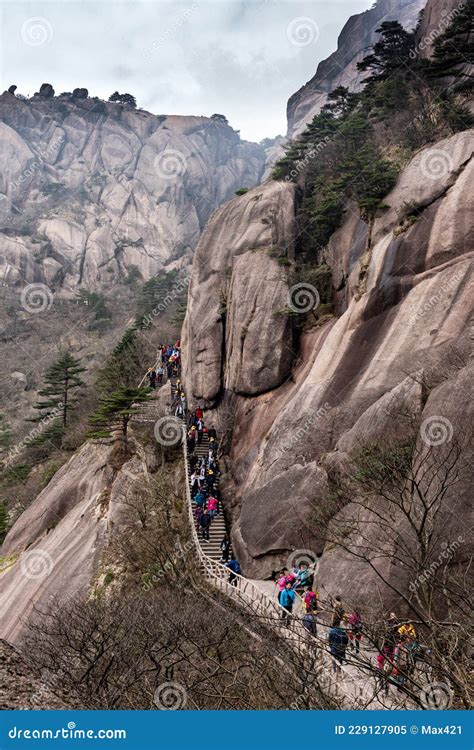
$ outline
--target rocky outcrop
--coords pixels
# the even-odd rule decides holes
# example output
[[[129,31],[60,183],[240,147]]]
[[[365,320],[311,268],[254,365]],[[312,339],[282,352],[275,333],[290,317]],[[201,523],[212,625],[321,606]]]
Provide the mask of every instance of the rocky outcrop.
[[[127,497],[146,481],[148,473],[148,458],[140,449],[119,468],[111,468],[110,445],[88,442],[57,472],[47,486],[21,515],[6,536],[1,551],[4,560],[3,571],[0,576],[0,637],[14,643],[20,641],[34,607],[42,607],[51,599],[60,600],[88,592],[100,568],[101,557],[115,533],[126,533],[135,520]]]
[[[288,318],[285,313],[288,303],[288,296],[285,269],[278,263],[292,257],[294,250],[294,185],[269,182],[235,199],[216,211],[205,230],[196,250],[189,290],[190,307],[183,328],[183,342],[185,368],[184,376],[191,396],[212,404],[225,390],[250,396],[270,390],[281,384],[288,374],[292,358],[292,343]]]
[[[145,281],[162,268],[188,263],[203,227],[213,210],[231,197],[239,187],[257,185],[265,167],[265,150],[258,145],[243,141],[228,124],[203,117],[156,116],[124,105],[85,98],[85,90],[77,89],[72,97],[55,97],[42,87],[41,95],[25,101],[7,92],[0,97],[0,145],[3,157],[2,177],[0,183],[0,259],[3,283],[43,282],[66,293],[82,284],[89,288],[107,288],[124,279],[132,266],[136,266]]]
[[[383,21],[397,20],[406,28],[412,29],[416,26],[419,12],[424,6],[427,0],[379,0],[372,8],[350,18],[345,25],[338,39],[337,50],[318,66],[315,76],[300,89],[289,99],[287,108],[288,124],[288,137],[293,138],[301,133],[305,127],[321,109],[327,101],[327,95],[338,86],[348,87],[352,91],[357,91],[360,87],[362,79],[367,77],[367,73],[358,71],[356,65],[368,54],[377,37],[376,30]]]
[[[472,179],[473,132],[462,132],[417,153],[402,172],[397,183],[385,200],[387,207],[370,227],[348,208],[345,221],[328,246],[326,259],[333,268],[333,286],[338,289],[337,316],[302,337],[299,363],[284,382],[272,376],[270,390],[265,382],[258,396],[236,385],[233,347],[222,346],[223,326],[218,315],[217,292],[226,275],[209,273],[210,257],[216,257],[219,270],[227,264],[240,274],[242,233],[256,230],[245,202],[233,201],[212,218],[206,244],[197,249],[185,331],[186,381],[191,394],[220,405],[212,419],[225,423],[231,413],[233,430],[224,489],[228,513],[232,518],[234,544],[245,573],[252,577],[267,577],[296,548],[310,549],[322,556],[321,571],[340,571],[337,580],[340,588],[346,569],[333,550],[327,566],[324,532],[309,521],[313,509],[327,505],[327,470],[323,458],[329,455],[338,463],[368,440],[407,433],[391,415],[407,410],[418,423],[428,414],[420,383],[445,381],[444,389],[455,399],[457,371],[465,365],[468,352],[468,330],[473,298],[473,226],[468,185]],[[274,328],[252,350],[259,361],[273,363],[277,354],[282,359],[289,337],[288,330]],[[240,323],[250,311],[242,295],[238,318],[231,314],[226,319],[225,343],[236,340]],[[263,315],[274,321],[275,305],[265,295],[259,299]],[[267,195],[289,188],[269,183],[253,193]],[[419,206],[418,219],[406,223],[406,205]],[[464,432],[469,418],[467,413],[456,418],[452,425]],[[430,170],[431,159],[441,159],[446,168]],[[285,206],[277,203],[283,221]],[[204,284],[197,283],[204,273]]]

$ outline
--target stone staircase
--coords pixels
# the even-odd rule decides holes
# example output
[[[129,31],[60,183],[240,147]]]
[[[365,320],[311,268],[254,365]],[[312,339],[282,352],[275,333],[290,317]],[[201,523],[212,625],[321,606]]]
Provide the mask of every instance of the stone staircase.
[[[207,556],[216,561],[221,561],[221,555],[220,544],[226,532],[226,527],[224,515],[222,507],[220,507],[219,512],[213,519],[210,526],[209,535],[209,541],[202,540],[198,531],[198,537],[200,545]],[[205,432],[202,437],[202,442],[196,445],[194,453],[198,459],[207,457],[209,449],[209,439]],[[173,400],[176,394],[176,382],[177,378],[173,377],[170,380],[172,399]],[[188,469],[187,474],[187,480],[189,491],[191,491],[191,486],[190,473]],[[191,499],[192,510],[194,519],[194,511],[197,505]],[[183,424],[186,429],[186,417],[183,417]],[[218,478],[214,486],[219,487],[219,482]]]
[[[356,664],[344,665],[336,675],[333,670],[333,660],[328,650],[327,639],[328,626],[318,623],[318,637],[311,636],[303,626],[301,618],[301,602],[295,603],[295,612],[289,620],[282,617],[284,611],[273,594],[275,587],[271,582],[251,580],[241,575],[235,575],[235,586],[229,583],[229,571],[221,561],[220,543],[226,531],[225,519],[222,508],[210,525],[209,542],[202,539],[197,529],[194,516],[195,504],[191,498],[190,464],[185,436],[187,419],[182,418],[183,438],[182,442],[186,476],[186,505],[198,566],[205,580],[222,593],[263,621],[302,655],[318,656],[316,670],[320,687],[329,697],[337,701],[338,706],[345,709],[390,709],[408,707],[397,701],[387,701],[380,690],[376,688],[376,679],[372,671]],[[134,416],[134,420],[140,422],[155,422],[157,417],[152,401],[140,408],[140,413]],[[208,437],[204,432],[202,442],[194,448],[197,457],[207,456],[209,447]],[[176,378],[170,377],[169,382],[172,405],[176,392]],[[323,627],[323,636],[319,635]],[[366,664],[371,660],[368,656]]]

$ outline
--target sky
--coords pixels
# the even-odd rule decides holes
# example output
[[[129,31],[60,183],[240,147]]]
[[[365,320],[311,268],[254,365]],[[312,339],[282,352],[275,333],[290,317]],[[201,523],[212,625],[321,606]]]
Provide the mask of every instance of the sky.
[[[78,87],[86,87],[91,95],[106,98],[116,90],[133,94],[139,106],[156,114],[210,115],[217,112],[225,114],[235,129],[240,129],[242,138],[255,141],[286,133],[286,103],[289,97],[314,75],[318,63],[336,49],[338,36],[349,16],[373,6],[373,0],[85,0],[33,0],[0,0],[2,48],[0,54],[0,70],[2,90],[15,83],[18,93],[33,95],[43,82],[51,83],[57,94]]]

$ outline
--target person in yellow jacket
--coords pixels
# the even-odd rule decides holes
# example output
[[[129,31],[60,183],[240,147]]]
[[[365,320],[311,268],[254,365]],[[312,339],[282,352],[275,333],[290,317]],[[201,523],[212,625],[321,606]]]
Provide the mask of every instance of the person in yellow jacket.
[[[398,632],[400,636],[404,639],[409,640],[416,640],[416,631],[412,623],[405,623],[398,628]]]

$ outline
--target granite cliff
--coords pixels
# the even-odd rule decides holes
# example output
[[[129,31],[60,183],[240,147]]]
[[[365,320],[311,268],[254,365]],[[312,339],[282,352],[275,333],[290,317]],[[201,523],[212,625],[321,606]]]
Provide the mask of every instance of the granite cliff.
[[[188,264],[203,227],[213,210],[232,196],[237,188],[257,185],[264,169],[265,153],[261,146],[241,140],[237,132],[222,120],[202,117],[156,115],[122,104],[69,96],[55,97],[51,88],[42,87],[41,94],[25,100],[6,92],[0,97],[0,141],[4,163],[0,186],[0,256],[3,283],[14,285],[42,282],[63,293],[73,293],[78,286],[106,290],[123,281],[131,267],[137,267],[142,279],[147,280],[161,269]]]

